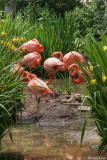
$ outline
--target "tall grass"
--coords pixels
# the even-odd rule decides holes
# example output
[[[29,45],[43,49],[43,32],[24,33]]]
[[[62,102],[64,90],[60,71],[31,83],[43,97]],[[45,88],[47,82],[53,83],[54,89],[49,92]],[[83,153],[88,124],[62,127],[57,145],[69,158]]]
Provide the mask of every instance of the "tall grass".
[[[88,56],[89,60],[88,68],[90,68],[91,77],[88,77],[87,75],[82,68],[82,65],[81,68],[84,73],[87,80],[86,84],[85,82],[87,89],[89,90],[89,94],[88,101],[89,99],[92,114],[90,118],[94,119],[97,129],[97,133],[100,137],[101,138],[101,142],[99,148],[99,150],[100,154],[103,150],[106,154],[107,152],[107,38],[103,33],[101,36],[101,42],[98,42],[90,33],[90,35],[84,42],[84,46],[85,54]]]
[[[17,37],[18,37],[16,41],[14,39],[13,44],[13,49],[18,47],[24,43],[25,42],[21,40],[21,36],[22,38],[26,37],[25,41],[32,40],[30,39],[36,38],[44,47],[44,52],[40,55],[42,55],[42,64],[39,69],[39,71],[37,67],[35,70],[35,73],[38,73],[40,77],[42,72],[42,76],[46,76],[45,72],[44,74],[43,64],[46,59],[51,56],[53,52],[57,51],[61,51],[64,54],[70,51],[75,50],[78,48],[76,39],[79,35],[79,31],[77,27],[73,22],[73,20],[70,15],[65,14],[65,17],[63,18],[54,16],[53,18],[50,18],[50,16],[45,15],[41,18],[32,23],[31,22],[28,17],[26,19],[19,13],[18,13],[13,22],[12,18],[12,14],[4,16],[5,22],[0,22],[0,29],[2,33],[3,34],[4,33],[5,35],[2,35],[1,40],[9,42],[13,39]],[[6,44],[4,48],[5,51],[5,47],[6,48],[8,44]],[[3,23],[4,25],[1,24]]]
[[[21,27],[17,26],[16,28],[15,23],[16,22],[12,22],[11,15],[10,16],[6,16],[6,18],[2,19],[0,19],[0,149],[2,149],[2,139],[5,135],[5,134],[9,132],[10,136],[10,137],[12,140],[11,125],[15,124],[15,109],[18,108],[21,112],[23,105],[21,102],[21,98],[25,95],[23,95],[23,86],[24,88],[23,82],[20,81],[20,75],[16,78],[10,78],[10,70],[13,65],[18,61],[20,55],[12,51],[16,48],[15,47],[14,44],[12,40],[13,36],[16,36],[18,32],[23,32],[21,31],[23,30]],[[16,29],[18,31],[15,33],[14,33]],[[18,25],[17,23],[16,25]]]

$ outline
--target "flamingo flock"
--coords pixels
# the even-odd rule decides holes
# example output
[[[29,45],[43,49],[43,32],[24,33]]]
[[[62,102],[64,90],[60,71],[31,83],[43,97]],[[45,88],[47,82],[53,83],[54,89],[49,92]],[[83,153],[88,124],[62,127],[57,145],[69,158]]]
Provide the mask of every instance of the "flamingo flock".
[[[46,59],[43,66],[44,66],[44,70],[45,70],[49,77],[49,80],[45,82],[41,79],[36,76],[36,75],[24,70],[24,67],[22,66],[25,66],[31,69],[36,67],[39,66],[40,66],[42,58],[40,54],[38,53],[42,53],[44,51],[44,47],[35,39],[33,39],[25,43],[14,51],[18,51],[16,52],[24,51],[26,54],[19,64],[19,62],[13,65],[13,66],[10,71],[11,73],[11,78],[12,78],[14,74],[14,78],[16,78],[19,74],[22,81],[27,81],[28,83],[28,85],[27,85],[30,92],[36,96],[40,94],[42,94],[47,100],[47,94],[49,93],[53,95],[54,96],[53,90],[49,89],[48,84],[50,84],[53,79],[53,76],[58,70],[63,71],[68,70],[70,76],[73,83],[78,84],[82,83],[87,80],[85,78],[85,77],[81,70],[80,70],[78,65],[77,62],[78,61],[82,64],[84,65],[84,69],[86,65],[86,63],[82,55],[79,53],[75,51],[72,51],[64,55],[60,52],[54,52],[50,58]],[[85,69],[85,70],[88,76],[89,75],[90,77],[90,73],[89,71]],[[60,58],[58,59],[57,57],[59,54]],[[77,75],[79,76],[76,76]]]

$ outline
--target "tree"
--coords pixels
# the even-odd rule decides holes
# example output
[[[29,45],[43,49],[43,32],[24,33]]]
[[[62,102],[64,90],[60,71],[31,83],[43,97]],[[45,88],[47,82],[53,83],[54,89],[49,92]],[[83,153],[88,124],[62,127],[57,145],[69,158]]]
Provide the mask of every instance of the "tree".
[[[10,10],[13,11],[13,0],[10,0]]]
[[[105,31],[106,29],[106,24],[107,26],[106,22],[107,23],[105,20],[106,5],[106,1],[104,0],[93,0],[92,4],[93,2],[94,12],[93,18],[94,16],[93,21],[94,21],[93,26],[95,34],[95,35],[99,37],[100,30],[101,31]]]
[[[45,7],[46,3],[49,7],[49,9],[55,11],[56,14],[59,15],[64,15],[65,13],[65,11],[69,11],[72,10],[77,6],[82,6],[82,2],[81,4],[80,0],[47,0],[49,1],[45,0],[38,0],[40,1],[36,0],[16,0],[16,5],[18,6],[17,8],[19,9],[24,8],[28,6],[30,4],[36,8],[37,5],[40,5],[41,7]]]

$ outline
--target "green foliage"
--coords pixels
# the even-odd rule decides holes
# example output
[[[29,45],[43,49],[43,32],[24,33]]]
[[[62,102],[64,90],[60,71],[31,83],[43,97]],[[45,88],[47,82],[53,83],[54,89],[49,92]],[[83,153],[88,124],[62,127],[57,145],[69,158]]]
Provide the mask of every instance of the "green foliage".
[[[4,42],[8,40],[9,44],[12,42],[13,50],[18,47],[24,43],[21,39],[21,37],[25,37],[27,41],[32,39],[35,38],[44,46],[44,52],[42,55],[42,64],[44,63],[45,59],[46,59],[51,56],[53,52],[58,51],[60,51],[65,54],[66,53],[72,50],[76,50],[75,45],[75,39],[79,36],[79,32],[70,18],[70,22],[69,19],[66,15],[65,17],[65,21],[63,18],[59,17],[60,18],[54,17],[52,20],[49,15],[44,13],[42,18],[37,21],[32,25],[32,23],[30,23],[29,18],[28,18],[24,20],[22,16],[19,13],[15,18],[13,22],[9,15],[6,15],[6,20],[5,22],[1,22],[1,24],[5,24],[0,26],[2,36],[1,37],[1,42],[5,43],[4,48],[4,50],[10,46]],[[43,71],[43,67],[42,65],[38,71],[38,68],[35,69],[35,72],[41,76],[41,72],[42,72],[44,76],[45,74]],[[18,37],[16,41],[15,42],[16,37]],[[11,23],[11,27],[10,25]]]
[[[48,7],[49,5],[49,10],[55,12],[59,17],[59,15],[63,15],[64,17],[65,11],[69,11],[76,7],[77,5],[80,6],[83,4],[78,0],[72,0],[72,3],[71,0],[66,0],[68,1],[64,0],[58,0],[60,1],[54,0],[47,0],[49,1],[45,0],[39,0],[41,1],[35,0],[22,0],[24,1],[20,0],[16,0],[15,2],[18,9],[18,10],[22,9],[22,11],[25,7],[26,8],[26,10],[29,5],[32,9],[32,11],[36,13],[35,10],[36,12],[36,8],[38,8],[38,4],[41,9],[45,7],[47,3]]]
[[[22,102],[21,104],[21,99],[24,95],[23,94],[23,88],[24,86],[22,81],[20,81],[20,74],[16,79],[13,75],[13,79],[12,80],[10,71],[12,67],[17,61],[18,60],[20,55],[16,54],[18,53],[13,53],[14,47],[15,47],[12,41],[13,35],[17,36],[16,35],[20,32],[21,32],[22,26],[17,26],[16,19],[12,24],[12,17],[10,14],[9,16],[5,16],[7,17],[3,19],[0,19],[0,145],[1,145],[1,141],[5,134],[9,132],[10,138],[12,138],[11,129],[11,125],[14,124],[15,124],[15,110],[17,107],[17,110],[21,111],[23,106]],[[15,35],[15,33],[16,29],[17,31]],[[2,147],[2,146],[0,146],[0,150]]]
[[[87,88],[89,92],[89,95],[88,100],[90,104],[91,110],[92,113],[91,118],[95,120],[95,123],[97,128],[97,132],[101,139],[101,144],[99,148],[99,150],[100,154],[103,150],[106,154],[107,152],[106,148],[107,146],[107,68],[107,38],[103,33],[101,36],[102,40],[103,41],[99,42],[91,35],[84,41],[84,48],[85,52],[89,59],[90,63],[88,64],[87,64],[91,74],[91,75],[89,78],[81,65],[81,68],[87,80],[86,85]]]
[[[72,24],[73,22],[78,29],[79,29],[80,33],[80,35],[85,36],[87,33],[88,28],[91,28],[93,24],[93,9],[91,5],[85,5],[81,8],[77,7],[71,12],[72,20],[73,18]]]
[[[107,3],[106,5],[107,2],[104,0],[93,0],[92,4],[94,9],[93,20],[93,29],[95,30],[93,30],[96,37],[100,37],[100,32],[102,31],[107,33],[106,28],[107,22],[105,18],[105,16],[106,12],[105,14],[107,7],[106,9],[107,5],[106,7]]]

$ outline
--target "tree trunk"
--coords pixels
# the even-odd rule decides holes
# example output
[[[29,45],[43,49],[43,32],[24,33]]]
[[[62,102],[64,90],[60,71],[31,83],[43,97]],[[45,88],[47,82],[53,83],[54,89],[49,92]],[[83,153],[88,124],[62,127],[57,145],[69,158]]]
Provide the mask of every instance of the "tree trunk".
[[[13,11],[13,0],[10,0],[10,10]]]

